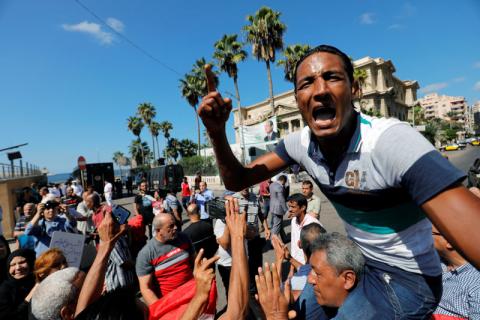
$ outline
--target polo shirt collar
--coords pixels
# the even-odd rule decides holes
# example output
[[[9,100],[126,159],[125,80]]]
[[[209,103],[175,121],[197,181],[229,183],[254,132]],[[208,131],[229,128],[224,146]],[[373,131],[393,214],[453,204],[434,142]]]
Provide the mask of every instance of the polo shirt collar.
[[[348,147],[346,153],[350,153],[354,154],[359,152],[362,143],[361,126],[363,124],[371,124],[364,119],[360,113],[356,112],[357,113],[356,126],[355,130],[352,136]],[[310,139],[308,149],[308,156],[317,163],[324,162],[326,161],[321,151],[318,143],[315,137],[310,130]]]

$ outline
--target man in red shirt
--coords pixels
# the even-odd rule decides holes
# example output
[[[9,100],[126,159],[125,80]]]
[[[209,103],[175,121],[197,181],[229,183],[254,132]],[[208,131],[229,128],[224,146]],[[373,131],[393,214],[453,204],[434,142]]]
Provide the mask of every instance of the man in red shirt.
[[[190,187],[188,183],[188,178],[186,177],[184,177],[181,186],[182,192],[181,190],[182,198],[182,204],[185,209],[186,211],[187,209],[187,207],[191,199],[191,191]]]
[[[262,206],[262,211],[264,215],[264,219],[267,219],[270,208],[270,192],[269,187],[271,182],[272,182],[270,178],[260,183],[259,188],[259,199]],[[270,229],[272,226],[272,222],[270,222]],[[261,227],[261,231],[263,231],[263,224]]]
[[[155,237],[149,240],[139,253],[136,262],[136,272],[139,280],[140,290],[147,305],[150,305],[156,301],[187,282],[193,277],[194,248],[188,236],[181,232],[177,232],[177,227],[173,214],[161,213],[154,217],[153,223],[156,233]]]

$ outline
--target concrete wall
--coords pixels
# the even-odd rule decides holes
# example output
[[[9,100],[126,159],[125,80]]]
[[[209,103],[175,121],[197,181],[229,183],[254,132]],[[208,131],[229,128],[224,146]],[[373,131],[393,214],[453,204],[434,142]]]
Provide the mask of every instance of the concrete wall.
[[[46,182],[46,177],[42,175],[40,176],[32,176],[12,179],[4,180],[0,180],[0,205],[3,211],[3,219],[2,221],[3,233],[6,239],[12,238],[13,231],[15,224],[15,219],[14,212],[15,206],[17,202],[17,192],[19,192],[25,187],[30,186],[30,184],[34,182],[38,183],[42,182]]]

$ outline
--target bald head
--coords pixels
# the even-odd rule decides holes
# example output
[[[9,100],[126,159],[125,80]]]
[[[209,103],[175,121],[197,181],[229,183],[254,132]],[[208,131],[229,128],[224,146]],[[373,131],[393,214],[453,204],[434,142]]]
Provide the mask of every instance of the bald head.
[[[156,215],[153,221],[153,225],[156,231],[156,235],[155,238],[160,242],[164,243],[175,238],[177,234],[177,228],[173,214],[167,213],[161,213]]]

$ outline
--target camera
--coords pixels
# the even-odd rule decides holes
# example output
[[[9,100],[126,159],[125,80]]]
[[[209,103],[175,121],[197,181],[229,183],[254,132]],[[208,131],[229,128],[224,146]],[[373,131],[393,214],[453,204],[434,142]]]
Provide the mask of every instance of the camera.
[[[206,202],[205,203],[205,208],[208,213],[210,218],[220,219],[225,222],[226,213],[225,206],[225,200],[217,197],[213,199]]]

